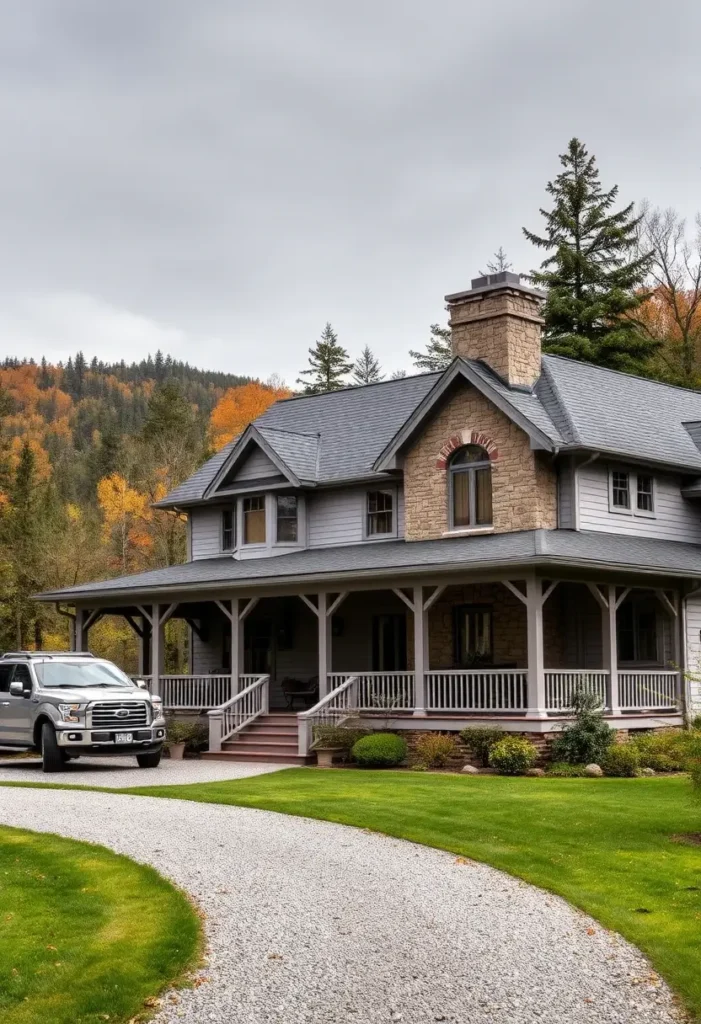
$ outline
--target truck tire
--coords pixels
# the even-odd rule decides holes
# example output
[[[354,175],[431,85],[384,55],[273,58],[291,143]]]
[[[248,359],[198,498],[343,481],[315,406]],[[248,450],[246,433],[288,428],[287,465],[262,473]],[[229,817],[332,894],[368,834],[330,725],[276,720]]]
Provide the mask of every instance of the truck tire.
[[[61,750],[58,745],[54,728],[47,721],[42,724],[41,737],[42,769],[44,773],[51,773],[60,772],[65,769],[65,761]]]
[[[154,768],[158,767],[161,759],[161,749],[155,752],[136,755],[137,763],[140,768]]]

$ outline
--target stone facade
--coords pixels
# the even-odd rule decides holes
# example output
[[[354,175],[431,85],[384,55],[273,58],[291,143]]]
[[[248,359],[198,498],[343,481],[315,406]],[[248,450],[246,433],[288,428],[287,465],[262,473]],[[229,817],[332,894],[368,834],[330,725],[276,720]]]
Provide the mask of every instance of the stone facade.
[[[449,587],[429,611],[429,648],[430,668],[435,670],[455,668],[454,625],[455,607],[465,604],[488,606],[492,612],[493,634],[493,663],[497,665],[527,668],[527,635],[526,608],[513,593],[499,582]]]
[[[468,293],[449,301],[450,323],[454,354],[470,359],[482,359],[511,385],[532,386],[541,374],[541,331],[543,320],[540,314],[540,298],[538,294],[518,286],[512,287],[505,286],[494,291]]]
[[[546,455],[531,449],[528,436],[472,386],[462,382],[409,448],[404,458],[405,534],[407,540],[437,539],[449,531],[448,474],[445,468],[445,449],[456,436],[470,440],[474,433],[481,434],[490,440],[492,469],[493,532],[556,528],[557,521],[556,473]]]

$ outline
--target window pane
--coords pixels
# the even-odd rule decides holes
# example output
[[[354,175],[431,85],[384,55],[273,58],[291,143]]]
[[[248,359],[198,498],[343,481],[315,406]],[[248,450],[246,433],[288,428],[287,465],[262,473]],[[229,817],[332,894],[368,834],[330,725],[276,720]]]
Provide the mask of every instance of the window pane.
[[[469,445],[458,450],[451,459],[451,465],[456,466],[474,463],[489,462],[489,456],[486,450],[479,446]]]
[[[614,507],[628,509],[630,508],[629,475],[627,472],[613,471],[612,476],[612,499]]]
[[[467,472],[457,472],[452,474],[453,506],[453,521],[452,525],[455,527],[470,526],[470,509],[469,492],[470,474]]]
[[[473,616],[474,628],[474,651],[475,655],[482,657],[489,654],[491,650],[491,613],[488,611],[476,611]]]
[[[639,511],[653,512],[653,477],[648,474],[638,474],[637,479],[637,507]]]
[[[492,501],[491,470],[488,466],[487,468],[475,470],[476,502],[476,523],[479,525],[488,525],[492,523]]]
[[[244,544],[266,543],[265,503],[265,498],[261,496],[245,498],[243,502],[244,530]]]
[[[296,543],[298,535],[298,505],[296,496],[277,496],[277,543]]]
[[[13,664],[7,665],[0,665],[0,692],[5,692],[9,691],[10,679],[12,674]]]
[[[367,494],[367,532],[368,536],[393,533],[393,491],[374,491]]]
[[[222,550],[229,551],[233,549],[234,545],[234,519],[233,510],[227,509],[222,512]]]
[[[637,629],[638,648],[637,653],[637,660],[644,661],[657,661],[657,618],[654,612],[640,610],[638,614]]]

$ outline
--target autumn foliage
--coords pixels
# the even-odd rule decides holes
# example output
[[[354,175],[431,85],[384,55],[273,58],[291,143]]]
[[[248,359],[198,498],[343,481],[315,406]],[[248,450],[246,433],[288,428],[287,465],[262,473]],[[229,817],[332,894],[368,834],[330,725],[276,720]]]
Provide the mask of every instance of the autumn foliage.
[[[256,382],[251,382],[244,385],[228,389],[213,410],[210,419],[210,436],[213,449],[218,450],[243,431],[245,427],[268,409],[275,401],[289,397],[292,393],[283,387],[274,387]]]

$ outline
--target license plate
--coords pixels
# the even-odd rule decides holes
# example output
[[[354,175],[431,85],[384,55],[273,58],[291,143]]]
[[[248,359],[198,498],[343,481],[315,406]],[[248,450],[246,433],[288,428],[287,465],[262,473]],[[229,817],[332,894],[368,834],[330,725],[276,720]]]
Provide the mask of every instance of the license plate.
[[[115,742],[118,744],[128,744],[133,742],[133,733],[115,733]]]

